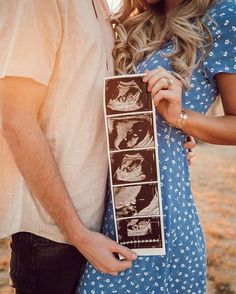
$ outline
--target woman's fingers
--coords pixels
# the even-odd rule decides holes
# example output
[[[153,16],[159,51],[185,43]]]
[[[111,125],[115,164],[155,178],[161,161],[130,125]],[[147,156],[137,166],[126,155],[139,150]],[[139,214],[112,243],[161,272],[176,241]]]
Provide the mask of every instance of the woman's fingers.
[[[158,75],[163,75],[165,76],[166,74],[168,79],[170,74],[171,75],[168,71],[161,67],[158,67],[158,68],[151,71],[147,71],[146,70],[145,75],[143,79],[143,82],[148,82],[153,76]]]
[[[166,70],[162,68],[158,68],[152,71],[148,71],[143,79],[144,82],[148,83],[148,91],[150,92],[155,105],[158,109],[159,112],[163,117],[169,124],[175,124],[180,115],[182,107],[182,83],[174,77],[171,73]]]
[[[151,71],[147,72],[145,78],[144,76],[143,81],[148,83],[148,91],[151,92],[153,98],[157,93],[158,91],[163,90],[173,90],[175,93],[177,89],[182,89],[182,85],[180,81],[175,78],[171,73],[161,68]]]
[[[162,78],[160,79],[155,81],[153,85],[149,86],[148,87],[148,91],[150,91],[153,98],[160,90],[166,90],[170,87],[169,86],[168,82],[166,78]]]
[[[168,78],[165,76],[155,75],[150,79],[148,81],[148,91],[152,91],[153,87],[157,86],[155,85],[157,84],[161,84],[163,87],[163,89],[168,89],[169,85],[168,82]]]
[[[155,95],[154,97],[153,95],[153,97],[154,104],[157,108],[159,104],[164,98],[166,100],[170,100],[171,99],[171,95],[170,91],[166,90],[162,90],[158,91]]]

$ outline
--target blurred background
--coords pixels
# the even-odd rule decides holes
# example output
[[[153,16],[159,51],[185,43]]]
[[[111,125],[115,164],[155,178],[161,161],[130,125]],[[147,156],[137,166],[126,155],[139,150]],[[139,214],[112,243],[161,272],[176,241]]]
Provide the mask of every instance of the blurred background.
[[[236,147],[220,146],[215,146],[199,142],[195,150],[196,156],[193,164],[191,168],[191,173],[193,192],[204,231],[207,244],[208,282],[208,287],[207,294],[236,294]],[[9,240],[0,240],[0,294],[8,294],[13,293],[8,285],[9,281],[8,271],[9,263]],[[208,115],[222,115],[222,107],[219,98]],[[107,0],[111,9],[115,9],[119,4],[120,0]]]
[[[114,11],[119,5],[121,1],[122,0],[106,0],[109,6],[111,11]]]

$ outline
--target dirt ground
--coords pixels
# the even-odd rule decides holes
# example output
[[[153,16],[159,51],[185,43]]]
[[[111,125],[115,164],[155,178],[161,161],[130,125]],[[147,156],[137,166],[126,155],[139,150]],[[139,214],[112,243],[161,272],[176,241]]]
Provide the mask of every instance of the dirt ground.
[[[236,147],[213,146],[204,144],[197,147],[197,156],[192,168],[192,183],[193,191],[203,227],[205,232],[205,236],[207,244],[208,262],[208,294],[231,294],[236,293],[236,200]]]
[[[201,220],[205,233],[208,251],[208,287],[207,294],[231,294],[236,293],[236,200],[236,147],[215,146],[199,144],[196,149],[197,157],[191,169],[193,190]],[[8,285],[9,242],[7,239],[0,241],[0,294],[10,294],[12,292]]]

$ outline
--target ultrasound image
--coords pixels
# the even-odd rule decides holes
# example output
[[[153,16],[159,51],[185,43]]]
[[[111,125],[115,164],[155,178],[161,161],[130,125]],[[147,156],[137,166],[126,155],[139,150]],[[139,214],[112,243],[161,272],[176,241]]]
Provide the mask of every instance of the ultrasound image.
[[[137,218],[117,220],[118,238],[120,244],[132,249],[139,248],[162,248],[162,237],[161,230],[160,217],[146,217],[144,218]]]
[[[128,116],[116,118],[108,118],[108,128],[109,134],[110,150],[115,150],[143,148],[154,147],[154,139],[153,120],[151,114],[141,114],[134,116]]]
[[[107,98],[106,103],[106,107],[107,115],[127,112],[142,111],[152,111],[152,101],[150,95],[147,90],[147,85],[142,81],[143,77],[138,77],[134,78],[130,77],[125,77],[118,79],[111,79],[106,81],[106,96]]]
[[[159,215],[160,211],[159,206],[157,184],[147,184],[143,185],[137,185],[117,187],[114,188],[115,207],[116,213],[116,218],[121,218],[135,216],[144,216]]]
[[[111,161],[112,173],[113,185],[138,182],[157,181],[157,174],[155,160],[155,149],[151,150],[131,151],[123,152],[119,152],[111,154]]]

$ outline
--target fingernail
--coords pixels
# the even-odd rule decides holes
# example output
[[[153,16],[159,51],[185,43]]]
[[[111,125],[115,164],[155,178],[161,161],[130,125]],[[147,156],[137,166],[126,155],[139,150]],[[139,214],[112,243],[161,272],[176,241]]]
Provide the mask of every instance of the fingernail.
[[[136,253],[132,253],[132,258],[133,260],[137,259],[137,254]]]

